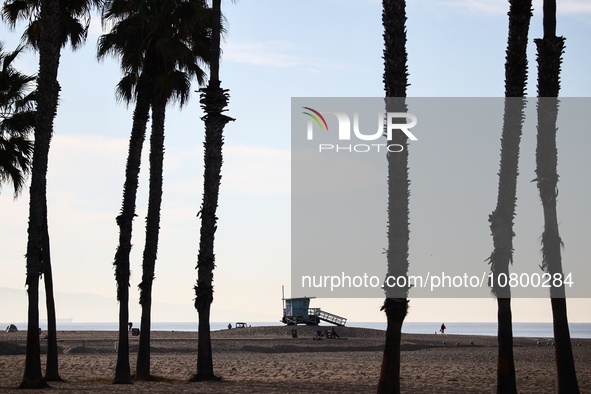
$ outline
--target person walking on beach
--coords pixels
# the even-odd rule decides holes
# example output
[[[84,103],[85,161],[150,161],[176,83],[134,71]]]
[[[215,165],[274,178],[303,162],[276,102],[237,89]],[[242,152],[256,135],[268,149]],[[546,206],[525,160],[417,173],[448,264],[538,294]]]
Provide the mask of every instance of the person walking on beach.
[[[340,337],[336,332],[334,327],[332,327],[331,331],[331,335],[333,339],[336,338],[340,338]]]
[[[440,331],[443,335],[444,333],[444,329],[445,331],[446,327],[444,323],[443,322],[440,328]]]

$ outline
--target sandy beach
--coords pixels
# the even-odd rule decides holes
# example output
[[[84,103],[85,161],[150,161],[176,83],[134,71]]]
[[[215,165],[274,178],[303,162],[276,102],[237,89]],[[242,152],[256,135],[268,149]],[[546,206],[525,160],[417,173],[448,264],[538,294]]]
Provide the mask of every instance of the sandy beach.
[[[58,343],[60,350],[60,373],[65,382],[51,382],[52,389],[33,392],[82,392],[86,393],[117,392],[152,393],[166,392],[189,393],[375,393],[379,376],[384,338],[384,331],[359,328],[336,328],[342,339],[313,340],[315,327],[298,326],[296,338],[292,338],[292,327],[258,327],[217,331],[212,333],[215,372],[222,379],[218,382],[188,383],[189,377],[196,372],[197,346],[197,332],[156,331],[152,333],[152,374],[158,378],[153,382],[137,382],[132,385],[112,385],[116,361],[115,344],[117,331],[58,331]],[[403,334],[402,357],[402,389],[407,393],[492,393],[496,391],[496,363],[497,345],[495,337],[478,336]],[[515,353],[518,389],[520,393],[556,393],[556,371],[552,338],[515,338]],[[21,381],[24,369],[26,332],[9,333],[1,332],[0,337],[0,392],[15,392]],[[579,384],[582,393],[591,393],[591,339],[572,339]],[[132,371],[135,371],[138,337],[130,335],[130,360]]]

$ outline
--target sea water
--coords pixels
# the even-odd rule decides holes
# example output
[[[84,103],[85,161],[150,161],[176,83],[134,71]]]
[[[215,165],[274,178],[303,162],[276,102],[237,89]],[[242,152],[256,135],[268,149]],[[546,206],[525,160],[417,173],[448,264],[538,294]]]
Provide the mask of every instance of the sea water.
[[[474,335],[497,336],[497,322],[472,323],[461,322],[405,322],[402,329],[403,333],[430,334],[438,333],[441,323],[446,325],[445,334],[466,335]],[[553,323],[530,323],[514,322],[513,327],[513,336],[515,337],[553,338]],[[94,330],[118,331],[118,322],[97,322],[93,323],[57,322],[57,330],[71,331]],[[151,329],[155,331],[198,331],[198,322],[152,322]],[[569,323],[571,338],[591,338],[591,323]],[[347,322],[346,326],[386,330],[387,322]],[[209,325],[212,331],[226,329],[229,323],[234,327],[236,322],[213,322]],[[251,322],[246,324],[254,327],[261,326],[280,326],[284,324],[277,322]],[[26,330],[26,323],[15,324],[21,330]],[[47,322],[40,325],[43,330],[47,330]],[[0,328],[6,327],[10,323],[0,323]],[[134,327],[139,328],[139,322],[134,322]],[[330,326],[330,324],[324,323],[322,325]]]
[[[446,327],[445,334],[467,335],[475,335],[496,336],[498,327],[497,322],[477,323],[431,322],[430,323],[420,322],[407,322],[403,324],[402,332],[407,333],[430,334],[439,333],[440,323],[444,323]],[[513,337],[553,338],[553,323],[535,323],[513,322]],[[569,323],[570,334],[571,338],[591,338],[591,323]],[[377,323],[375,327],[363,325],[363,327],[371,328],[386,329],[386,323]],[[357,324],[364,324],[366,323],[350,323],[349,326],[357,326]]]

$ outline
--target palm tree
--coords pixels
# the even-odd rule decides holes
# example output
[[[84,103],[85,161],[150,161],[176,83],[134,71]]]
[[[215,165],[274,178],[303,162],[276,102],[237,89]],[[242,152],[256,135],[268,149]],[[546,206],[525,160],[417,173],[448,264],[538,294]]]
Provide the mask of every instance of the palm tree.
[[[538,67],[538,105],[537,109],[538,127],[536,158],[536,178],[544,213],[544,230],[542,236],[542,268],[553,276],[563,274],[561,256],[561,248],[562,242],[559,234],[556,204],[558,175],[557,170],[556,123],[559,103],[557,99],[560,87],[559,77],[565,38],[556,36],[556,0],[545,0],[543,8],[543,25],[544,35],[542,39],[536,39]],[[558,376],[558,393],[579,393],[568,324],[565,289],[563,285],[558,287],[552,287],[550,291],[556,349],[556,357]]]
[[[405,133],[392,133],[392,139],[388,144],[399,144],[404,148],[400,153],[388,154],[388,241],[387,260],[389,276],[407,276],[408,268],[409,218],[409,187],[407,138]],[[386,105],[388,112],[407,112],[405,100],[408,81],[405,21],[406,23],[405,0],[384,0],[382,19],[384,27],[384,39],[385,43],[384,56],[385,67],[384,78],[386,98]],[[400,346],[402,325],[408,311],[407,288],[386,289],[386,298],[383,307],[387,317],[387,326],[385,346],[377,393],[400,393]]]
[[[210,73],[210,79],[207,87],[200,89],[202,107],[206,114],[203,118],[205,126],[204,161],[204,185],[203,200],[200,212],[201,220],[200,240],[197,266],[198,274],[197,282],[194,288],[196,296],[195,304],[199,317],[199,326],[197,372],[191,381],[211,380],[216,378],[214,374],[210,333],[210,311],[213,300],[213,270],[215,266],[214,241],[217,224],[216,212],[218,203],[222,161],[223,131],[225,124],[234,119],[224,115],[229,98],[228,90],[220,88],[219,71],[220,47],[220,38],[222,30],[221,15],[221,0],[212,0],[212,29]]]
[[[498,311],[498,342],[497,393],[517,393],[513,349],[513,341],[510,287],[499,287],[499,275],[509,276],[509,265],[513,260],[513,221],[515,215],[519,152],[519,147],[522,131],[525,103],[524,99],[527,75],[527,58],[526,53],[529,24],[532,13],[532,0],[510,0],[508,45],[505,68],[505,100],[504,119],[501,143],[501,157],[497,205],[495,209],[489,217],[490,226],[493,237],[494,250],[489,258],[493,275],[492,293],[497,297]]]
[[[56,113],[59,90],[57,79],[57,70],[59,65],[60,47],[64,47],[69,42],[73,49],[77,49],[85,42],[90,22],[90,11],[101,6],[103,0],[71,0],[54,2],[37,0],[9,0],[3,5],[2,16],[12,29],[20,19],[30,22],[23,35],[23,41],[39,52],[40,69],[39,76],[39,86],[44,85],[46,90],[38,88],[39,94],[47,95],[38,101],[37,122],[41,119],[46,123],[42,125],[38,124],[42,133],[48,133],[39,140],[41,146],[38,152],[39,157],[38,166],[45,179],[47,168],[47,159],[53,127],[53,119]],[[29,230],[29,242],[32,249],[36,249],[36,253],[42,253],[43,257],[32,257],[32,271],[41,268],[44,275],[48,321],[48,348],[45,380],[59,381],[56,325],[49,245],[49,234],[47,226],[47,207],[45,187],[46,180],[42,180],[40,185],[35,184],[35,189],[40,195],[33,196],[33,180],[31,188],[31,205],[35,205],[30,214],[40,212],[41,218],[30,218],[30,227],[35,227],[34,231]],[[40,231],[42,241],[38,241],[38,222],[43,227]],[[42,77],[47,79],[42,83],[41,69],[46,69],[47,74]],[[29,246],[27,256],[27,265],[29,265]],[[42,37],[46,31],[51,37]],[[33,159],[33,172],[35,167],[35,159]],[[41,108],[46,112],[39,114]],[[36,280],[38,292],[38,277]],[[35,141],[38,141],[36,133]]]
[[[153,77],[155,46],[146,47],[133,31],[141,27],[144,22],[140,14],[141,8],[124,1],[112,1],[106,3],[102,22],[113,20],[117,21],[110,33],[100,37],[98,48],[99,59],[110,53],[121,56],[121,67],[126,74],[117,87],[118,96],[126,102],[136,100],[129,146],[121,212],[116,220],[120,229],[119,242],[114,263],[117,286],[117,298],[120,304],[119,317],[119,344],[114,383],[121,384],[131,384],[131,375],[129,361],[129,345],[127,325],[129,320],[129,285],[130,269],[129,256],[131,249],[132,223],[135,213],[135,206],[142,149],[151,101],[151,89]]]
[[[131,248],[132,222],[135,216],[135,208],[142,149],[150,106],[153,106],[153,116],[157,124],[161,124],[163,134],[164,108],[167,99],[175,90],[169,91],[169,96],[157,91],[159,74],[166,73],[166,68],[182,67],[192,75],[204,75],[196,65],[193,50],[202,46],[203,35],[196,24],[197,16],[201,17],[204,3],[200,1],[142,1],[114,0],[107,2],[103,16],[103,22],[115,23],[111,32],[100,37],[98,51],[99,60],[108,54],[121,56],[121,67],[125,75],[117,87],[119,97],[127,102],[136,101],[126,169],[122,208],[117,220],[120,230],[119,244],[114,261],[118,300],[120,304],[119,323],[119,348],[114,383],[131,383],[129,360],[129,344],[127,331],[129,291],[129,256]],[[157,249],[146,248],[143,279],[140,285],[141,292],[143,341],[141,338],[140,372],[142,380],[149,378],[149,329],[151,298],[151,286]],[[158,226],[159,218],[151,214],[147,231],[151,233],[154,226]],[[161,205],[155,200],[151,200],[152,212]],[[151,191],[151,197],[158,192],[159,187],[155,184]],[[154,150],[158,150],[159,141],[154,141]],[[156,184],[158,176],[153,175]]]
[[[164,150],[164,125],[166,104],[171,99],[179,101],[181,108],[189,98],[191,77],[196,76],[199,83],[203,83],[205,75],[198,65],[203,55],[199,53],[201,42],[197,42],[194,48],[196,52],[180,45],[176,48],[184,48],[177,55],[187,51],[193,52],[193,56],[180,56],[176,58],[169,57],[165,59],[169,64],[160,64],[155,82],[152,104],[152,127],[150,145],[150,178],[148,212],[146,222],[146,240],[143,257],[143,268],[142,281],[139,286],[142,311],[139,346],[135,379],[140,380],[150,380],[150,333],[152,290],[157,252],[162,194],[162,181]],[[204,24],[196,23],[193,28],[195,32],[200,30],[202,35],[202,41],[209,42],[209,33],[208,29],[203,28]],[[191,18],[186,9],[178,15],[183,17],[183,22],[187,22]],[[192,9],[198,11],[195,17],[200,18],[208,9]],[[177,66],[187,71],[176,70]]]
[[[39,338],[39,307],[38,303],[39,291],[39,277],[44,273],[45,255],[43,247],[46,221],[46,180],[48,155],[53,126],[53,122],[56,112],[59,87],[57,80],[57,73],[59,61],[60,45],[58,34],[59,26],[59,4],[57,0],[47,0],[42,2],[39,13],[39,67],[37,91],[37,105],[35,121],[35,141],[33,155],[30,195],[29,222],[27,252],[26,256],[27,262],[26,284],[28,288],[28,327],[25,369],[21,388],[40,388],[48,386],[42,375],[41,368]]]
[[[31,162],[33,151],[33,142],[27,137],[34,130],[34,93],[30,92],[30,85],[35,81],[35,77],[25,75],[14,69],[12,62],[23,51],[21,46],[11,53],[4,53],[4,44],[0,43],[0,170],[0,183],[12,183],[15,198],[19,195],[25,185],[26,176],[30,173]]]
[[[150,56],[146,56],[146,63],[142,68],[141,75],[136,79],[137,74],[131,73],[124,77],[118,85],[118,89],[128,83],[132,83],[136,86],[132,96],[121,96],[128,100],[135,99],[136,104],[133,116],[133,122],[129,146],[123,195],[123,202],[120,214],[115,218],[120,229],[119,242],[114,261],[116,282],[117,282],[117,298],[120,304],[119,317],[119,343],[117,363],[115,374],[114,383],[126,384],[131,382],[129,359],[129,345],[127,327],[129,316],[128,304],[129,300],[129,285],[130,269],[129,256],[131,249],[132,221],[135,216],[135,204],[141,160],[141,154],[151,100],[149,88],[152,81]],[[99,45],[99,58],[108,52],[104,45],[106,36],[102,36]],[[114,34],[118,31],[116,26],[110,34]]]

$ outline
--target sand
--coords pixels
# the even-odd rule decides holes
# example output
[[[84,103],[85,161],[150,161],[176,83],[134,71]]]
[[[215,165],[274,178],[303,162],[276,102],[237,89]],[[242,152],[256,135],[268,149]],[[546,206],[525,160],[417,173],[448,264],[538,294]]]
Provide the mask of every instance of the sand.
[[[51,382],[52,390],[34,390],[35,393],[77,392],[92,393],[114,392],[155,393],[163,392],[182,393],[340,393],[375,393],[379,376],[384,338],[384,331],[358,328],[336,328],[342,339],[312,340],[316,327],[298,326],[298,338],[292,338],[292,327],[256,327],[212,332],[213,357],[215,373],[222,378],[219,382],[188,383],[189,377],[196,372],[197,348],[197,332],[156,331],[152,333],[152,374],[159,378],[156,382],[136,382],[131,385],[112,385],[116,360],[114,343],[117,339],[117,331],[58,331],[60,352],[60,373],[65,382]],[[401,386],[404,393],[496,393],[496,337],[476,336],[404,334],[402,348]],[[556,393],[556,368],[551,338],[515,338],[515,353],[518,389],[520,393]],[[26,332],[10,333],[1,332],[0,337],[0,392],[15,392],[22,379],[25,358],[24,353]],[[591,393],[591,339],[573,339],[573,348],[579,384],[582,393]],[[138,338],[130,335],[131,352],[130,357],[131,369],[135,370]],[[42,355],[43,366],[46,358]]]

